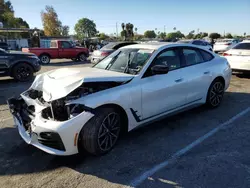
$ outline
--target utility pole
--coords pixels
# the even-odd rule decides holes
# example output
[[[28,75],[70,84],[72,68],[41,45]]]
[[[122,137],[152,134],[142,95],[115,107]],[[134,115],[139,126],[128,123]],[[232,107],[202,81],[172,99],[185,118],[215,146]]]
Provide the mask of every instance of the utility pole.
[[[116,21],[116,33],[118,39],[118,23]]]
[[[164,24],[164,34],[166,31],[166,26]]]

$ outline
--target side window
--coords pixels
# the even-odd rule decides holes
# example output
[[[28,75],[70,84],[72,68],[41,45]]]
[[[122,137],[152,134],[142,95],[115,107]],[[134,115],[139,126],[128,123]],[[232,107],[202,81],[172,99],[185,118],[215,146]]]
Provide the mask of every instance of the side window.
[[[186,63],[187,66],[193,65],[203,62],[202,56],[201,55],[198,50],[192,49],[185,49],[184,47],[183,52],[183,53]]]
[[[166,65],[168,66],[170,71],[176,69],[180,68],[181,66],[180,58],[179,57],[176,51],[174,50],[168,50],[164,52],[159,55],[155,58],[154,65]]]
[[[205,62],[206,61],[210,61],[215,57],[213,55],[203,50],[200,50],[202,56]]]
[[[62,48],[71,48],[71,44],[68,42],[63,41],[62,43],[61,41]]]
[[[239,49],[246,50],[250,50],[250,43],[240,43],[236,45],[232,48],[235,49]]]

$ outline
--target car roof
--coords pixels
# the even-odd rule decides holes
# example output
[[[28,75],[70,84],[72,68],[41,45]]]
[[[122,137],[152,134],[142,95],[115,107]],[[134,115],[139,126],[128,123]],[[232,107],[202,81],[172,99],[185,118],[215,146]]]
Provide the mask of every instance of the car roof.
[[[177,46],[186,47],[192,47],[199,48],[199,46],[191,44],[192,43],[181,43],[165,42],[157,42],[153,43],[147,43],[139,44],[129,45],[121,48],[121,49],[130,48],[147,49],[156,50],[167,47],[179,47]],[[203,49],[202,47],[201,49]]]

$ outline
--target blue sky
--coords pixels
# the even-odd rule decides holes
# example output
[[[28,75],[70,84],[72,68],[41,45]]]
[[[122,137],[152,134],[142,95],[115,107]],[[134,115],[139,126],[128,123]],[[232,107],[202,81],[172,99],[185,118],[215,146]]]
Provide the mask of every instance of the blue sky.
[[[233,34],[242,34],[245,32],[250,36],[250,0],[211,0],[207,1],[201,0],[130,0],[123,1],[117,0],[34,0],[11,0],[15,11],[15,16],[21,17],[29,23],[30,27],[35,27],[42,28],[40,13],[46,5],[52,5],[57,12],[60,20],[62,21],[63,25],[69,25],[72,34],[74,30],[74,26],[78,19],[85,17],[94,20],[100,32],[111,33],[116,32],[116,22],[118,25],[118,32],[122,31],[120,26],[122,22],[129,22],[134,24],[138,29],[138,33],[144,33],[145,30],[151,30],[156,28],[160,31],[164,31],[164,24],[166,27],[166,32],[172,32],[174,27],[186,34],[191,30],[207,32],[217,32],[221,33],[225,32],[229,32]]]

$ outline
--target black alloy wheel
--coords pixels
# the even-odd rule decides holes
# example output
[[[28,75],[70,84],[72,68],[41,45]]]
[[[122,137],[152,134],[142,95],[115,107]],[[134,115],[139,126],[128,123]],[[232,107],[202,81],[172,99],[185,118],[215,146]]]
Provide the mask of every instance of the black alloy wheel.
[[[108,114],[103,121],[99,129],[98,136],[98,144],[100,149],[105,152],[110,150],[115,144],[118,138],[120,131],[120,119],[119,114],[113,112],[109,114]]]
[[[219,80],[215,80],[211,85],[209,89],[209,92],[207,98],[208,96],[207,100],[207,104],[208,102],[209,106],[214,107],[218,107],[220,104],[223,98],[224,92],[224,87],[225,87],[223,82]]]

